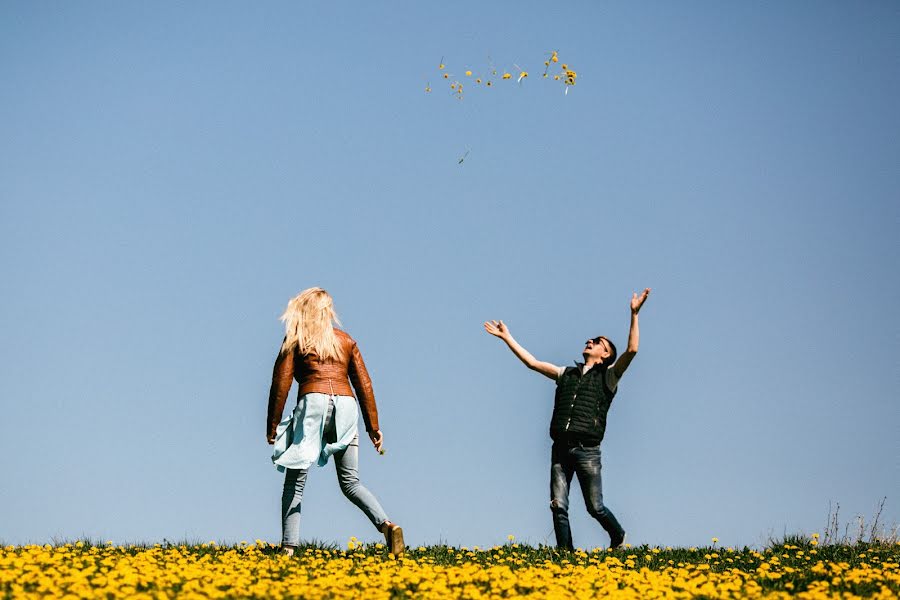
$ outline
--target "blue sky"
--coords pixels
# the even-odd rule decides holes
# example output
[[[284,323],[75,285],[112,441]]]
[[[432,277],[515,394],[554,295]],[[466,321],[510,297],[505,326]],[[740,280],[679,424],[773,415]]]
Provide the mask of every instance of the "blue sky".
[[[413,544],[490,545],[512,534],[530,543],[553,543],[548,493],[552,382],[525,369],[480,323],[500,317],[538,358],[563,365],[578,358],[584,338],[602,333],[624,347],[631,292],[650,286],[654,291],[642,313],[642,346],[612,406],[603,451],[604,496],[635,543],[754,545],[785,533],[822,531],[830,502],[840,503],[842,519],[871,514],[886,495],[885,521],[900,521],[898,371],[897,191],[900,187],[900,13],[893,2],[496,3],[60,3],[6,2],[0,8],[0,245],[4,292],[0,297],[0,474],[0,539],[10,544],[87,536],[118,541],[279,539],[280,476],[271,467],[264,423],[271,367],[282,335],[277,317],[292,294],[318,284],[332,292],[347,330],[358,340],[374,380],[388,454],[362,449],[361,476]],[[363,514],[341,497],[331,465],[313,473],[306,490],[301,536],[307,540],[377,539]],[[437,67],[442,56],[451,74],[520,65],[532,74],[521,84],[499,81],[490,91],[467,83],[463,101],[453,99]],[[591,548],[609,541],[572,489],[574,544]],[[538,77],[552,48],[579,73],[571,92]]]

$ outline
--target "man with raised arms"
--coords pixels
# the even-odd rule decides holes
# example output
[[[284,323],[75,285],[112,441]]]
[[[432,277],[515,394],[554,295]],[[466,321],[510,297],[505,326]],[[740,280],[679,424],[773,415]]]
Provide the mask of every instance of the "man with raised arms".
[[[487,321],[484,326],[487,332],[503,340],[514,354],[529,368],[558,382],[550,427],[550,435],[553,441],[551,456],[550,504],[553,517],[557,546],[574,550],[568,515],[569,489],[573,474],[577,475],[588,512],[597,520],[610,536],[610,548],[619,548],[624,542],[626,533],[613,514],[603,503],[601,477],[601,458],[600,445],[605,433],[607,414],[618,387],[618,383],[638,351],[639,341],[638,313],[651,291],[649,287],[640,294],[634,293],[630,303],[631,319],[627,348],[618,359],[615,345],[605,335],[587,339],[582,354],[584,362],[572,367],[562,367],[538,360],[515,340],[503,321]]]

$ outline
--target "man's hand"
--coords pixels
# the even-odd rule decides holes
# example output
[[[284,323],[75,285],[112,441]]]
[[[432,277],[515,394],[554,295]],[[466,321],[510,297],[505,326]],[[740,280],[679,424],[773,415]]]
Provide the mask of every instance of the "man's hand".
[[[370,438],[376,451],[380,453],[382,452],[383,436],[380,430],[367,432]]]
[[[503,340],[513,352],[528,368],[536,371],[556,381],[560,368],[550,363],[539,361],[519,344],[513,337],[508,328],[502,321],[492,320],[484,323],[484,329],[490,334]]]
[[[274,445],[275,441],[275,436],[267,436],[267,443],[270,445]]]
[[[488,333],[504,340],[505,341],[510,339],[511,335],[507,326],[502,321],[492,320],[484,323],[484,328]]]
[[[634,293],[630,304],[632,313],[636,315],[639,311],[649,295],[650,291],[650,288],[646,288],[640,295],[640,296],[636,293]]]

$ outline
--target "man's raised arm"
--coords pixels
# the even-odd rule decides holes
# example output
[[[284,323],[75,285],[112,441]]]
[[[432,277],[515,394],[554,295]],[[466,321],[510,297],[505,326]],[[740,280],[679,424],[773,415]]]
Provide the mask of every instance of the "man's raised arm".
[[[501,321],[486,321],[483,326],[487,332],[503,340],[514,354],[529,368],[542,374],[554,380],[558,378],[560,367],[554,365],[550,363],[538,360],[515,340],[511,334],[507,326]]]
[[[640,309],[650,293],[650,288],[646,288],[639,297],[635,292],[631,301],[631,316],[629,336],[626,350],[620,355],[613,367],[615,374],[620,379],[638,351],[639,343],[639,331],[638,314]]]

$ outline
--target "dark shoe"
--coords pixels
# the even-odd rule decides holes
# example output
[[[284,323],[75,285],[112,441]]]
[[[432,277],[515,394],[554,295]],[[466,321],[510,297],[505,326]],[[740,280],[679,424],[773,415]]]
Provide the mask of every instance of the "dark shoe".
[[[619,538],[611,538],[610,545],[610,549],[614,550],[620,548],[624,545],[627,534],[623,532],[622,536]]]
[[[396,556],[402,555],[405,550],[405,546],[402,529],[401,527],[389,521],[386,521],[382,526],[382,531],[384,534],[387,547],[390,553]]]

